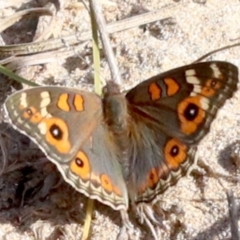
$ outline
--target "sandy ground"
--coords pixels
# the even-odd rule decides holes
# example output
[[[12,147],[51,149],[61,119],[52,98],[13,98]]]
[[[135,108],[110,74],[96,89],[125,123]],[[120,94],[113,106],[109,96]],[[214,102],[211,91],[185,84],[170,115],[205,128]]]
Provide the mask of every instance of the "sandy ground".
[[[162,13],[159,17],[160,21],[154,24],[134,28],[113,34],[111,39],[124,83],[124,88],[127,89],[152,76],[166,70],[190,63],[211,50],[240,41],[240,2],[236,0],[208,0],[204,1],[184,0],[180,1],[164,0],[152,0],[146,1],[136,0],[122,1],[102,1],[104,5],[104,12],[107,22],[111,22],[137,15],[145,12],[162,9]],[[86,198],[62,181],[60,175],[55,168],[29,141],[12,130],[7,128],[8,136],[3,138],[11,150],[7,170],[0,178],[0,239],[22,240],[43,239],[80,239],[85,215],[86,203]],[[239,139],[240,133],[240,92],[238,91],[232,99],[228,101],[220,111],[217,118],[213,124],[210,132],[199,145],[198,152],[199,158],[215,172],[229,177],[218,176],[214,178],[202,169],[202,176],[190,176],[181,179],[176,186],[169,188],[161,197],[161,206],[168,213],[164,223],[167,230],[160,230],[160,239],[231,239],[226,194],[226,189],[232,190],[238,205],[240,196],[239,169],[232,161],[231,155],[236,152],[234,159],[238,160],[240,144],[236,143]],[[81,58],[76,54],[66,60],[59,58],[51,63],[35,67],[29,67],[22,70],[22,75],[30,80],[43,84],[52,84],[74,86],[92,90],[92,64],[91,52],[88,47]],[[65,36],[78,31],[83,32],[90,29],[87,11],[76,1],[67,0],[57,14],[58,22],[55,26],[55,37]],[[92,228],[91,239],[115,239],[121,225],[120,214],[101,204],[96,203]],[[228,61],[240,67],[240,46],[213,55],[207,60],[221,60]],[[135,228],[135,233],[130,239],[152,239],[145,227],[138,224],[133,213],[129,214]],[[1,34],[8,43],[20,43],[26,34],[20,27],[17,32],[7,31]],[[28,5],[9,7],[3,5],[4,1],[0,1],[0,16],[3,17],[11,14],[21,7],[30,7]],[[110,78],[106,61],[103,57],[101,75],[106,79]],[[1,128],[6,130],[6,126],[1,124]],[[237,208],[239,227],[239,208]]]

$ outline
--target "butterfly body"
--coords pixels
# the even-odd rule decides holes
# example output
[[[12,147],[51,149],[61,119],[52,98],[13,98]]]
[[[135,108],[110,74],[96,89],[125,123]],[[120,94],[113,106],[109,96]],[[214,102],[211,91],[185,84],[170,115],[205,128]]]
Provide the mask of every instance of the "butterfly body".
[[[92,199],[96,199],[116,210],[127,210],[129,206],[129,200],[135,204],[153,202],[159,194],[175,183],[186,174],[195,161],[196,146],[199,142],[209,131],[211,123],[216,116],[218,110],[224,103],[237,90],[238,74],[238,69],[230,63],[217,61],[194,64],[171,70],[142,82],[125,94],[120,93],[118,86],[110,82],[104,90],[103,99],[95,94],[70,88],[54,87],[38,87],[18,92],[9,97],[4,104],[6,119],[15,128],[32,139],[58,168],[66,181],[76,189]]]

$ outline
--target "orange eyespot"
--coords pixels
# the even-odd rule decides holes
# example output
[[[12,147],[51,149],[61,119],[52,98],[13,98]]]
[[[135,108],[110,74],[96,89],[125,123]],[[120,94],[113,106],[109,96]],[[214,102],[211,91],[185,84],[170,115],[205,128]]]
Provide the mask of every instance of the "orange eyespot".
[[[178,116],[180,120],[181,124],[180,122],[181,131],[186,134],[189,135],[193,133],[198,129],[198,125],[202,123],[204,121],[205,117],[205,112],[201,107],[201,97],[197,96],[195,97],[188,97],[178,104]]]
[[[67,124],[62,120],[58,118],[46,118],[48,119],[43,119],[39,125],[40,131],[45,134],[46,134],[46,138],[47,142],[53,146],[61,153],[65,153],[65,154],[69,152],[71,148],[71,145],[69,141],[69,132]]]
[[[101,185],[106,191],[111,192],[113,191],[113,186],[111,180],[106,174],[102,174],[100,177]]]
[[[84,152],[80,151],[79,151],[73,160],[71,161],[70,168],[73,173],[85,180],[89,179],[91,170],[90,164],[89,160],[87,156]]]
[[[165,147],[164,152],[165,158],[167,163],[171,170],[172,169],[178,169],[181,163],[185,161],[187,156],[187,146],[179,141],[175,139],[172,139],[168,141]]]

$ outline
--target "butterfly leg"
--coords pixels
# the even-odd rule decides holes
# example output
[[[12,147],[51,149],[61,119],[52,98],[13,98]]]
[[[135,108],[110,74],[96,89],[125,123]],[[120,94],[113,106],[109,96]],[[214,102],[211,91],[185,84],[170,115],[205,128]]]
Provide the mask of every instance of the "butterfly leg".
[[[146,223],[152,234],[155,240],[159,239],[159,237],[156,230],[155,230],[154,226],[160,227],[166,230],[166,228],[163,224],[163,212],[158,204],[152,205],[144,203],[140,203],[136,206],[136,210],[138,215],[140,219],[140,223],[142,224]]]
[[[126,233],[127,235],[129,231],[133,231],[133,226],[130,221],[129,218],[127,211],[123,210],[120,211],[123,225],[118,234],[117,239],[118,240],[119,240],[125,239]]]

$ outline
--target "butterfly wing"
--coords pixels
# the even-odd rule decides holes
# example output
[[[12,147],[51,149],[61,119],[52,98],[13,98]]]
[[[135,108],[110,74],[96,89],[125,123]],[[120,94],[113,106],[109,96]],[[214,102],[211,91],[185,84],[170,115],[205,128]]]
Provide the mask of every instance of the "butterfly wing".
[[[175,183],[182,175],[185,175],[189,168],[194,163],[195,150],[194,146],[208,133],[211,123],[215,117],[219,108],[223,105],[226,99],[230,98],[237,89],[238,75],[238,68],[228,62],[215,62],[208,62],[198,63],[174,69],[149,79],[138,85],[126,94],[126,98],[129,104],[129,112],[132,118],[131,128],[132,130],[131,137],[134,144],[132,147],[131,173],[129,183],[130,189],[138,189],[134,194],[135,202],[150,201],[163,191],[170,185]]]
[[[20,91],[12,95],[8,98],[3,106],[6,114],[6,118],[12,125],[17,130],[31,138],[54,164],[55,163],[66,181],[70,184],[77,190],[94,199],[97,199],[117,210],[128,208],[128,199],[126,187],[123,178],[117,155],[113,154],[116,147],[111,140],[111,136],[102,120],[102,100],[95,94],[70,88],[54,87],[37,87],[26,90]]]

